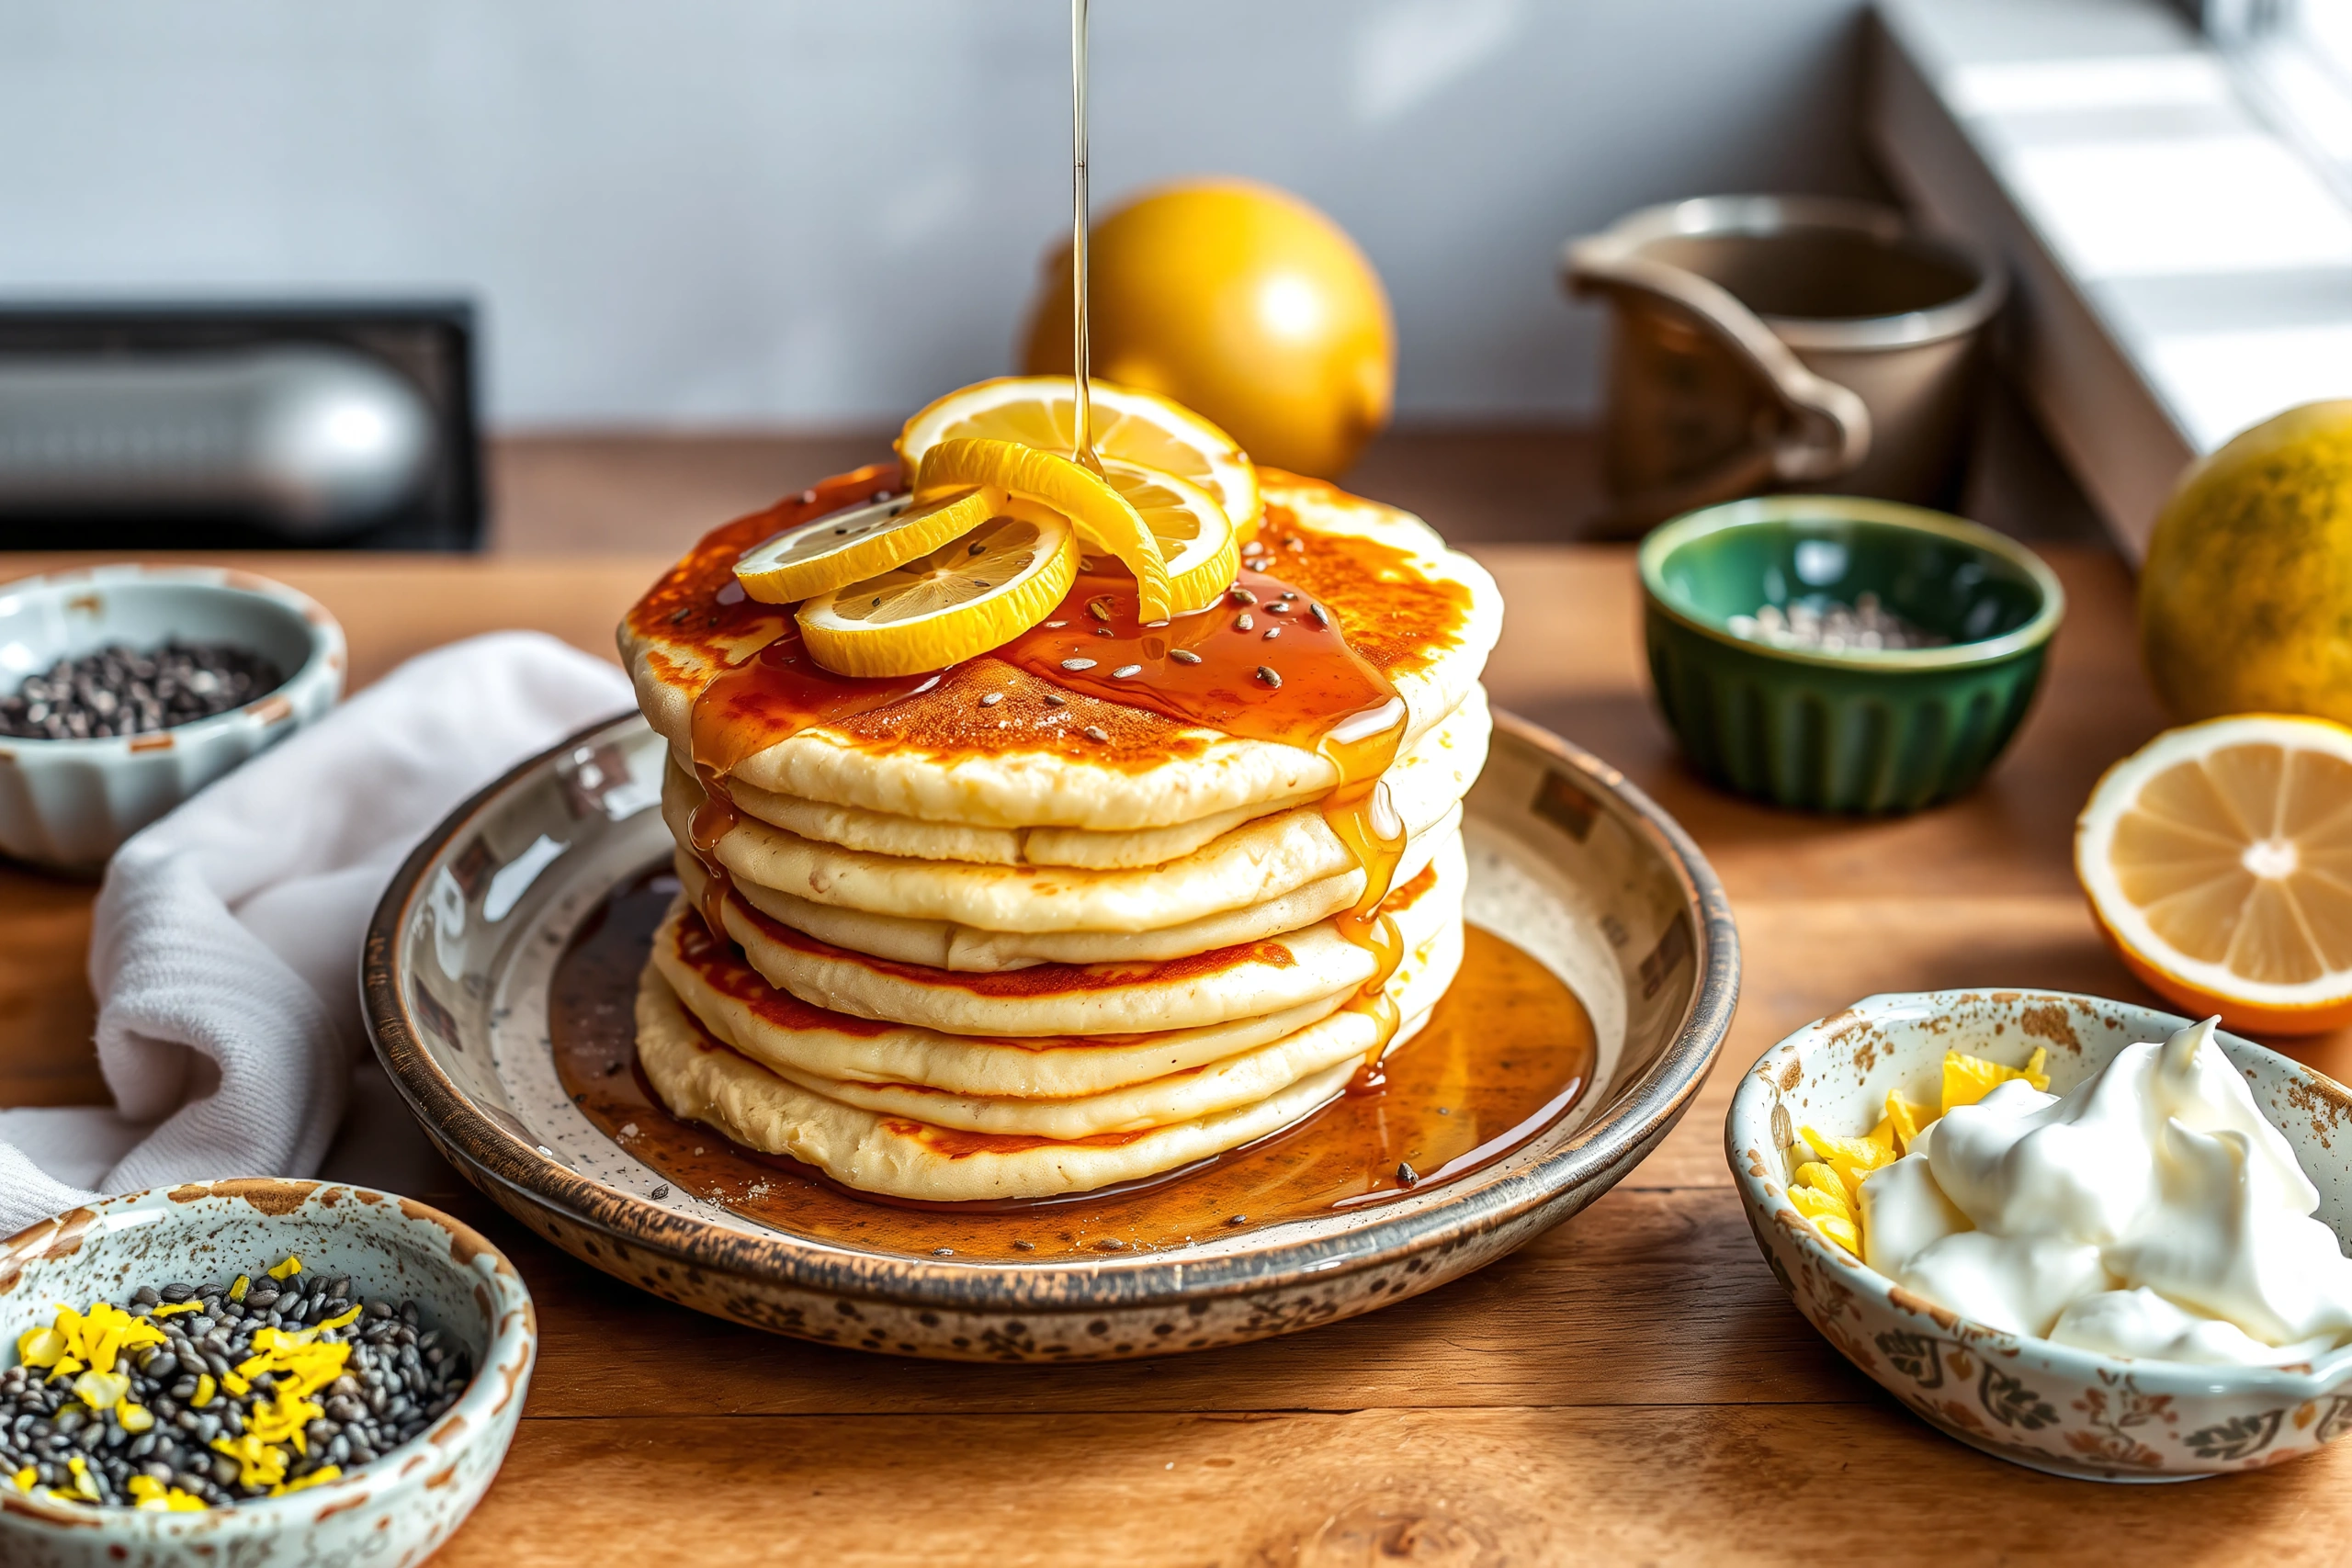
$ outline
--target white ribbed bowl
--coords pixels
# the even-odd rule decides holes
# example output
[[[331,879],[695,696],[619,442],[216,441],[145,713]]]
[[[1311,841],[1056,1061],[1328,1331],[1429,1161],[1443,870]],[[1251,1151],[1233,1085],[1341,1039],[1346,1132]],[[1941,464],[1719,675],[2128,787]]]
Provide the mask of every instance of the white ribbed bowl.
[[[2035,1046],[2046,1047],[2052,1091],[2063,1094],[2094,1074],[2128,1043],[2166,1038],[2188,1021],[2145,1007],[2068,993],[1979,990],[1874,996],[1797,1031],[1765,1054],[1740,1079],[1726,1122],[1726,1152],[1751,1227],[1771,1269],[1808,1321],[1846,1357],[1926,1421],[1963,1443],[2026,1467],[2075,1478],[2127,1482],[2175,1481],[2260,1468],[2313,1451],[2352,1430],[2352,1356],[2336,1350],[2312,1366],[2206,1366],[2120,1358],[1987,1327],[1913,1294],[1826,1240],[1787,1199],[1799,1127],[1857,1136],[1877,1122],[1890,1089],[1930,1104],[1939,1098],[1940,1062],[1948,1047],[2020,1066]],[[2214,1042],[2245,1075],[2257,1107],[2285,1136],[2322,1197],[2317,1216],[2343,1238],[2352,1228],[2352,1096],[2332,1079],[2256,1043],[2219,1032]]]
[[[252,573],[205,567],[153,567],[132,563],[30,578],[0,586],[0,692],[67,659],[118,642],[146,649],[171,638],[232,643],[264,654],[288,673],[284,684],[245,706],[153,734],[75,740],[0,739],[0,853],[59,869],[94,872],[130,836],[228,771],[329,711],[341,695],[346,660],[344,633],[330,614],[305,594]]]

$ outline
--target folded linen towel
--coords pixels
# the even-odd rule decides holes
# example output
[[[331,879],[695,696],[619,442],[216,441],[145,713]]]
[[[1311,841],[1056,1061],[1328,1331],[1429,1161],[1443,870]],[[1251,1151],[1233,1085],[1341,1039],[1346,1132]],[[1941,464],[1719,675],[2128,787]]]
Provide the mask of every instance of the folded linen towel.
[[[96,909],[89,976],[100,1002],[96,1044],[116,1108],[0,1112],[0,1236],[88,1198],[83,1181],[108,1193],[231,1175],[311,1175],[335,1133],[364,1036],[356,977],[364,928],[390,876],[419,839],[452,808],[509,767],[631,700],[619,670],[538,633],[505,632],[466,640],[418,656],[311,727],[233,772],[128,841],[110,863]]]

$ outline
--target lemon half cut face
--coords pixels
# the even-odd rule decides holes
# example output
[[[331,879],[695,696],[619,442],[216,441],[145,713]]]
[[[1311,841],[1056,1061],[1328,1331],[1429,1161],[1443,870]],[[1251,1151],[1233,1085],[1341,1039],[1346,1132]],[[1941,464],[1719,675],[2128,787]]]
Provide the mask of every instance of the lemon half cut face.
[[[2325,719],[2256,714],[2219,719],[2166,732],[2104,775],[2078,821],[2075,867],[2102,930],[2143,981],[2197,1017],[2218,1012],[2230,1028],[2278,1034],[2314,1032],[2352,1022],[2352,730]]]

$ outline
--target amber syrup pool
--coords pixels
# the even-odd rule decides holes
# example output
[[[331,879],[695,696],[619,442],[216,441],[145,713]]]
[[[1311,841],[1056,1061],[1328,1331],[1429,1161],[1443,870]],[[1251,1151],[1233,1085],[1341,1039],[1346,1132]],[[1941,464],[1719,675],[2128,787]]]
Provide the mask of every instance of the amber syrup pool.
[[[653,1094],[636,1064],[633,999],[653,931],[678,887],[667,871],[651,870],[620,886],[582,927],[560,962],[550,987],[550,1032],[558,1073],[580,1111],[637,1159],[682,1190],[775,1230],[873,1252],[928,1258],[945,1247],[960,1258],[1015,1262],[1166,1251],[1288,1222],[1423,1195],[1488,1166],[1553,1125],[1588,1089],[1597,1054],[1590,1017],[1569,988],[1534,959],[1491,932],[1471,926],[1461,974],[1421,1032],[1388,1058],[1379,1087],[1342,1096],[1292,1128],[1148,1181],[1073,1196],[997,1204],[917,1204],[850,1191],[798,1162],[742,1148],[711,1129],[673,1117]]]

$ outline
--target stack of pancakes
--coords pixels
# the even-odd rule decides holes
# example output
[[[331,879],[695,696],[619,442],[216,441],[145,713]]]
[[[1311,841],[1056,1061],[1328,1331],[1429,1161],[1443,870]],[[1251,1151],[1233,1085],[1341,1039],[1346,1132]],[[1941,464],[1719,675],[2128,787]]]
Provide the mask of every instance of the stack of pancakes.
[[[798,1158],[849,1187],[921,1201],[999,1200],[1081,1191],[1158,1175],[1282,1129],[1334,1098],[1368,1061],[1410,1039],[1452,980],[1463,953],[1461,800],[1484,763],[1490,721],[1478,677],[1500,626],[1493,581],[1416,519],[1316,483],[1265,474],[1267,568],[1327,608],[1351,646],[1391,682],[1407,712],[1401,740],[1384,781],[1407,840],[1383,904],[1403,953],[1381,987],[1382,956],[1352,917],[1370,876],[1324,812],[1339,770],[1309,747],[1241,739],[1071,689],[988,655],[955,666],[928,689],[875,711],[799,730],[714,775],[692,768],[693,700],[735,653],[676,633],[694,556],[624,622],[619,638],[645,713],[673,753],[663,802],[684,890],[658,933],[638,998],[639,1058],[669,1109],[759,1151]]]

